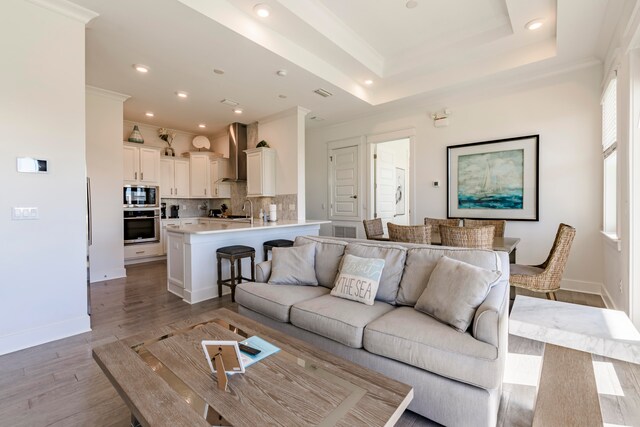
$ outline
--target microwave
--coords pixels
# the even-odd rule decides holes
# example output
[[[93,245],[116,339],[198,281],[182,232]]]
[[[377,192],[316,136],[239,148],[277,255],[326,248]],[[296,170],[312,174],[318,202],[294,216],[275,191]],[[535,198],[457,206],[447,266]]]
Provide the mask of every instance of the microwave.
[[[151,208],[155,207],[159,207],[159,187],[155,186],[125,185],[123,188],[123,206],[126,208],[132,208],[147,207]]]

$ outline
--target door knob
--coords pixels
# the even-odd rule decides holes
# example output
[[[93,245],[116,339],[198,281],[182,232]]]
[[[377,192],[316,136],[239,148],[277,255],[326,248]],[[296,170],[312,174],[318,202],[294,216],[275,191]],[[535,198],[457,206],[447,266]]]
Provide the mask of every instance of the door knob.
[[[350,196],[350,198],[355,199],[357,199],[357,195],[352,195],[354,196]]]

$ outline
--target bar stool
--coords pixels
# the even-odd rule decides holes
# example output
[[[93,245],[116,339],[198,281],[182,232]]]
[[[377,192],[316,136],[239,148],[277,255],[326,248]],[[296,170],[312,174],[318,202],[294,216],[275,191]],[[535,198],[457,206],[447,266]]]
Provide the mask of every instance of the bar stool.
[[[264,261],[268,261],[268,252],[274,248],[275,247],[279,248],[286,247],[292,247],[294,243],[293,241],[284,239],[276,239],[274,240],[267,241],[263,243],[264,251]]]
[[[217,262],[218,278],[217,282],[219,295],[222,296],[222,285],[229,286],[231,289],[232,302],[235,302],[235,286],[243,280],[255,282],[255,249],[252,247],[240,245],[232,245],[234,246],[221,247],[216,251],[217,257]],[[249,279],[242,276],[242,259],[246,258],[251,257],[251,278]],[[222,280],[222,269],[221,267],[223,258],[230,261],[230,278]],[[236,274],[236,263],[238,268],[237,275]]]

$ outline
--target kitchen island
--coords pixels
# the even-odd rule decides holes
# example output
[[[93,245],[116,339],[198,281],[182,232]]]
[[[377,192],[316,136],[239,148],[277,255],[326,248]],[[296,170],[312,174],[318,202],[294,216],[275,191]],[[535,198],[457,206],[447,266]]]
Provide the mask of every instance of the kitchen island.
[[[255,262],[264,261],[263,244],[267,240],[282,239],[295,240],[295,237],[302,235],[319,235],[320,224],[326,224],[331,221],[295,220],[281,220],[276,222],[267,222],[255,221],[252,225],[249,221],[215,222],[207,224],[197,224],[172,227],[167,227],[167,285],[169,291],[183,298],[184,301],[192,304],[209,299],[218,297],[216,252],[221,246],[242,245],[253,247],[256,251]],[[242,266],[245,272],[250,272],[250,260],[244,259]],[[224,277],[228,277],[229,272],[228,263],[223,261]],[[224,293],[230,292],[229,287],[224,287]]]

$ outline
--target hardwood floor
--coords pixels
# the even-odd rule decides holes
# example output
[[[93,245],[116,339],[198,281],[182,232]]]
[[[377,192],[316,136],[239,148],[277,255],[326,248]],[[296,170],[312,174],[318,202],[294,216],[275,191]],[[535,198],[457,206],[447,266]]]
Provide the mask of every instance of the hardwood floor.
[[[0,357],[0,426],[128,426],[130,414],[121,399],[93,360],[90,350],[95,346],[180,320],[184,320],[220,307],[235,308],[228,296],[194,305],[190,305],[166,291],[166,270],[164,262],[127,266],[127,278],[91,284],[92,318],[92,332],[75,336],[6,355]],[[511,336],[498,426],[526,426],[531,424],[538,373],[537,369],[544,345],[540,343]],[[622,426],[640,426],[640,366],[594,356],[599,389],[603,388],[600,398],[605,423]],[[603,307],[601,297],[564,291],[557,294],[559,300]],[[404,427],[432,426],[436,424],[407,411],[396,425]]]

